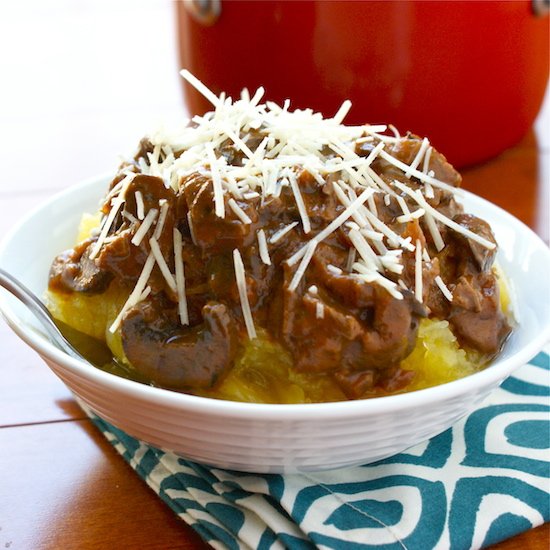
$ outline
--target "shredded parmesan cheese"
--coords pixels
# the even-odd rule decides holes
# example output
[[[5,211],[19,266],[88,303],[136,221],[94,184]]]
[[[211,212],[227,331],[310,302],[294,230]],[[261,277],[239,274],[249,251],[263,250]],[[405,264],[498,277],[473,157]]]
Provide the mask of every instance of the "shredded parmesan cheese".
[[[364,204],[372,195],[374,191],[372,188],[368,188],[356,199],[336,218],[324,229],[315,237],[315,241],[321,242],[325,239],[343,224],[352,214],[358,210],[360,206]]]
[[[178,311],[181,324],[185,326],[189,324],[189,320],[187,302],[185,290],[185,282],[184,265],[182,255],[182,238],[181,234],[177,228],[173,228],[174,257],[175,263],[176,284],[178,299]]]
[[[187,218],[189,230],[191,238],[192,241],[195,246],[197,245],[197,241],[195,236],[194,229],[192,221],[191,213],[189,211],[187,214]]]
[[[288,287],[290,291],[295,291],[305,272],[314,253],[318,243],[315,240],[311,240],[306,246],[306,250],[305,254],[300,263]]]
[[[269,254],[265,233],[263,229],[259,229],[257,233],[258,242],[259,250],[260,257],[263,263],[267,265],[271,265],[271,260]]]
[[[341,124],[345,117],[348,113],[352,105],[351,101],[349,100],[345,100],[342,104],[338,111],[333,118],[334,122],[337,124]]]
[[[357,252],[355,248],[350,248],[348,252],[348,256],[346,264],[346,271],[351,272],[353,264],[355,263],[356,257],[356,252]]]
[[[299,188],[297,180],[295,176],[291,173],[290,183],[296,202],[302,221],[303,229],[304,233],[307,234],[309,233],[311,229],[310,222],[304,202],[301,194]]]
[[[428,147],[424,156],[424,159],[422,171],[423,173],[428,174],[429,166],[431,158],[432,150],[432,146]]]
[[[426,184],[426,181],[435,187],[439,187],[448,191],[454,194],[459,194],[460,190],[446,183],[436,179],[435,178],[410,167],[384,151],[380,151],[380,156],[393,165],[405,172],[410,172],[410,176],[413,176]]]
[[[250,339],[255,339],[257,336],[252,316],[248,298],[244,266],[240,253],[238,249],[234,249],[233,253],[236,281],[241,303],[241,307],[246,328]]]
[[[125,200],[125,193],[136,174],[132,173],[126,176],[120,183],[120,190],[118,196],[115,198],[110,211],[102,226],[100,234],[90,254],[90,259],[94,259],[98,254],[109,231],[119,211]]]
[[[416,239],[415,258],[415,297],[421,304],[423,301],[423,284],[422,261],[422,246],[420,240]]]
[[[144,212],[144,205],[143,196],[141,192],[142,191],[137,190],[135,193],[137,216],[139,220],[143,220],[145,215]]]
[[[420,192],[411,189],[399,182],[395,181],[394,184],[416,201],[426,212],[430,214],[442,223],[455,231],[480,244],[486,248],[491,250],[495,248],[495,244],[467,229],[442,214],[430,205],[424,198]]]
[[[228,205],[231,209],[244,224],[251,224],[252,220],[250,218],[232,197],[228,201]]]
[[[123,211],[123,217],[124,217],[132,223],[139,223],[139,220],[134,216],[130,213],[126,211]]]
[[[445,284],[441,277],[439,275],[434,278],[435,282],[441,291],[442,293],[449,302],[452,302],[453,298],[453,295]]]
[[[339,268],[338,267],[331,264],[329,264],[328,266],[327,264],[327,269],[334,275],[342,275],[343,271]]]
[[[176,282],[163,256],[158,243],[153,237],[149,241],[150,247],[156,262],[164,278],[170,289],[175,293],[177,293]]]
[[[277,242],[290,231],[299,224],[297,223],[299,222],[293,222],[285,226],[276,232],[270,237],[269,242],[270,244],[274,244]]]
[[[122,179],[109,191],[104,204],[111,206],[98,231],[98,237],[91,250],[90,258],[94,259],[105,245],[113,241],[113,224],[126,229],[133,223],[137,229],[130,243],[138,247],[147,236],[151,249],[137,284],[110,329],[115,331],[129,308],[148,296],[151,290],[147,283],[155,263],[171,291],[177,295],[181,325],[189,324],[186,295],[181,233],[175,227],[173,233],[175,275],[169,269],[172,259],[164,259],[160,245],[165,225],[171,225],[169,214],[170,203],[162,198],[158,207],[147,211],[142,191],[135,191],[136,216],[125,210],[126,193],[134,177],[140,173],[161,178],[167,188],[179,193],[197,173],[204,182],[195,195],[212,192],[214,213],[219,218],[226,218],[226,209],[245,225],[261,223],[255,209],[279,197],[287,198],[292,191],[300,220],[278,227],[254,227],[258,243],[258,254],[264,265],[272,265],[268,245],[276,244],[301,223],[302,230],[296,237],[308,236],[286,261],[289,266],[297,266],[289,285],[291,292],[297,289],[319,244],[341,228],[351,243],[345,265],[346,275],[380,286],[397,299],[403,299],[404,281],[396,278],[404,272],[403,251],[414,252],[414,293],[417,300],[422,301],[422,265],[431,261],[426,248],[401,235],[404,229],[401,225],[420,220],[438,252],[445,247],[441,230],[444,226],[489,249],[496,247],[493,243],[451,220],[427,202],[434,197],[434,188],[458,195],[460,190],[436,178],[430,167],[433,150],[427,138],[422,140],[412,161],[406,164],[388,152],[403,139],[394,126],[376,125],[343,126],[342,122],[351,108],[351,101],[344,101],[334,116],[326,119],[309,109],[289,111],[290,104],[287,100],[282,107],[268,101],[262,104],[264,89],[259,87],[253,96],[246,90],[235,100],[222,94],[218,97],[186,69],[180,74],[214,106],[214,111],[192,118],[192,123],[173,131],[162,129],[149,138],[153,147],[121,171]],[[334,190],[337,215],[324,226],[312,225],[312,213],[305,190],[298,182],[305,170],[320,188],[329,184]],[[233,252],[236,279],[245,324],[250,338],[256,338],[256,333],[248,299],[245,271],[240,252],[236,248]],[[378,158],[392,165],[401,174],[393,181],[378,172]],[[378,209],[397,206],[401,209],[386,223],[380,218]],[[198,244],[190,210],[186,215],[193,245]],[[434,280],[448,300],[452,295],[439,276]],[[316,304],[316,318],[324,318],[323,303]],[[326,269],[335,274],[343,274],[342,269],[329,264]],[[421,182],[410,186],[400,181],[412,178]],[[370,153],[356,146],[371,142]]]
[[[352,229],[348,235],[353,244],[358,252],[365,263],[370,269],[376,270],[380,267],[380,262],[377,256],[369,245],[365,238],[359,231]]]
[[[158,240],[162,234],[169,206],[167,199],[162,199],[159,201],[160,211],[159,218],[155,227],[155,230],[153,234],[154,239]]]
[[[225,217],[225,207],[222,183],[217,160],[214,152],[211,146],[206,148],[211,171],[214,194],[215,213],[218,217],[223,218]]]
[[[221,103],[218,97],[209,90],[202,82],[186,69],[183,69],[180,73],[182,77],[186,80],[198,91],[216,107],[218,107]]]
[[[146,286],[152,271],[155,264],[155,259],[151,251],[147,258],[139,278],[133,290],[115,320],[109,328],[110,333],[115,333],[118,329],[124,315],[128,310],[139,302]]]
[[[139,246],[156,219],[158,213],[158,209],[150,209],[145,218],[131,240],[131,243],[135,245],[135,246]]]
[[[317,319],[321,319],[324,318],[324,304],[320,301],[316,301],[316,317]]]
[[[411,163],[408,170],[404,173],[405,177],[410,178],[412,172],[411,171],[416,169],[420,163],[425,153],[429,146],[429,142],[427,138],[424,138],[422,141],[418,151],[415,157]]]

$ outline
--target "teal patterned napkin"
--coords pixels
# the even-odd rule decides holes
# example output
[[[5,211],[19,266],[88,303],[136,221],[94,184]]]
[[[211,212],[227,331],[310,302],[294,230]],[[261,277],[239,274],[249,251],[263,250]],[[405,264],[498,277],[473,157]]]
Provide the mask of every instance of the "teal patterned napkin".
[[[458,550],[485,547],[550,520],[549,480],[550,476],[550,363],[548,353],[542,352],[518,370],[476,410],[449,430],[394,457],[365,466],[321,473],[292,475],[255,475],[207,467],[158,450],[135,439],[90,413],[91,418],[117,450],[161,498],[215,548],[272,550],[277,549],[427,549],[437,548]]]

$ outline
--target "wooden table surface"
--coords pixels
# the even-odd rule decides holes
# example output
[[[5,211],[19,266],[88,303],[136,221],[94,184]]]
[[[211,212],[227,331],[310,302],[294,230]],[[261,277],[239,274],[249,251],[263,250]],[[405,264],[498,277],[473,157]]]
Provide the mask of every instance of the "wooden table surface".
[[[72,2],[68,1],[40,2],[5,3],[0,24],[0,145],[2,174],[0,180],[0,237],[31,208],[72,183],[116,167],[119,153],[130,154],[140,137],[159,120],[182,114],[171,3],[166,1]],[[0,549],[190,548],[208,548],[196,534],[173,514],[139,478],[89,422],[68,391],[37,357],[0,321]],[[549,242],[548,217],[550,210],[550,125],[547,104],[533,131],[522,142],[490,162],[464,171],[465,187],[495,202],[528,224]],[[495,546],[501,549],[548,549],[549,527],[543,526]]]

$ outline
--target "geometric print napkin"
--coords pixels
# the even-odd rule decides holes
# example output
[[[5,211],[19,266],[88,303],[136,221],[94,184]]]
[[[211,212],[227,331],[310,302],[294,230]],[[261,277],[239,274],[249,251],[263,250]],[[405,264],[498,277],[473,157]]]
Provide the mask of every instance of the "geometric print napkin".
[[[332,471],[290,475],[266,474],[258,475],[208,467],[161,451],[133,438],[84,409],[119,453],[172,510],[216,549],[291,549],[382,550],[477,549],[493,544],[548,521],[550,517],[550,361],[547,349],[516,371],[475,410],[447,431],[398,455],[369,465]]]

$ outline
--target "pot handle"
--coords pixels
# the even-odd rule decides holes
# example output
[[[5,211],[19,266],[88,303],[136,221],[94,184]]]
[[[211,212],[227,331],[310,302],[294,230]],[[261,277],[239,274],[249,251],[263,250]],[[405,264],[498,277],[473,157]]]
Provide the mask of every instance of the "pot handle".
[[[215,24],[219,18],[221,13],[221,0],[183,0],[184,6],[190,15],[199,23],[205,26],[211,26]]]
[[[550,0],[532,0],[531,2],[532,10],[535,16],[542,17],[547,16],[550,12]]]

